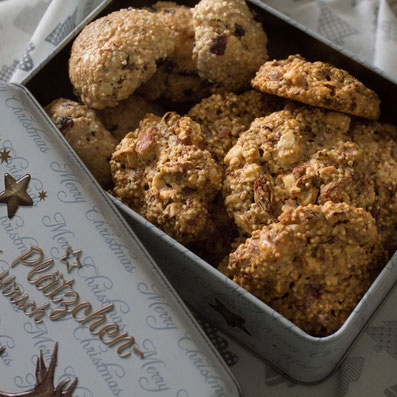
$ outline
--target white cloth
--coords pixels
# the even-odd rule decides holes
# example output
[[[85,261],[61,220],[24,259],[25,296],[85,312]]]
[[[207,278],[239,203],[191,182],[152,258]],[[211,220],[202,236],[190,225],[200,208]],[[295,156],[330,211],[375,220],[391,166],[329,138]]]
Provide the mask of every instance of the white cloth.
[[[324,397],[345,396],[354,397],[397,396],[397,292],[397,287],[393,293],[368,326],[339,369],[329,379],[315,386],[298,385],[278,373],[267,364],[237,343],[230,340],[208,324],[204,328],[228,363],[243,387],[244,395],[248,397],[287,397],[291,396],[308,397]],[[350,50],[364,60],[382,69],[397,80],[397,0],[262,0],[292,17],[332,41]],[[96,0],[0,0],[0,80],[20,82],[56,48],[67,36],[101,1]]]
[[[0,80],[19,82],[23,82],[26,76],[50,54],[84,19],[84,18],[100,4],[102,0],[4,0],[0,2]]]
[[[330,40],[354,53],[360,58],[381,69],[397,80],[397,0],[261,0],[282,12]]]

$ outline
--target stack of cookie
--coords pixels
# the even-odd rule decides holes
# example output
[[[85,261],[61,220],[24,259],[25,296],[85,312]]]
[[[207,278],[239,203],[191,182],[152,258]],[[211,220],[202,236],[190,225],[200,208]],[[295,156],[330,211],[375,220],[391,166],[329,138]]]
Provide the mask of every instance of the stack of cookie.
[[[397,249],[397,127],[377,122],[380,102],[376,94],[346,72],[323,62],[309,62],[297,54],[283,60],[267,62],[267,36],[243,0],[201,0],[193,9],[162,0],[147,10],[129,9],[117,11],[88,25],[74,42],[69,64],[70,79],[80,103],[64,99],[56,100],[46,108],[50,116],[101,184],[126,204],[215,266],[232,279],[312,335],[329,335],[341,326],[386,262],[385,252],[392,253]]]

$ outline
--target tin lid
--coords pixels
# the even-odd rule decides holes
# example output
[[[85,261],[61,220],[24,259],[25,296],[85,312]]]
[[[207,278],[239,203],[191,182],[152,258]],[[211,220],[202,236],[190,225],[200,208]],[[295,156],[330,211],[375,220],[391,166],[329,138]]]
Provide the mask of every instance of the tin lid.
[[[71,379],[64,389],[73,388],[72,382],[77,376],[78,382],[72,394],[76,396],[166,396],[185,397],[240,396],[239,388],[230,372],[173,289],[105,194],[28,91],[21,86],[0,82],[0,348],[5,345],[6,350],[0,354],[0,396],[39,389],[37,384],[47,382],[46,388],[55,388],[66,379]],[[48,375],[57,361],[54,382]],[[37,358],[42,350],[45,366]],[[59,345],[57,358],[54,352],[57,341]],[[39,365],[35,374],[36,361]]]

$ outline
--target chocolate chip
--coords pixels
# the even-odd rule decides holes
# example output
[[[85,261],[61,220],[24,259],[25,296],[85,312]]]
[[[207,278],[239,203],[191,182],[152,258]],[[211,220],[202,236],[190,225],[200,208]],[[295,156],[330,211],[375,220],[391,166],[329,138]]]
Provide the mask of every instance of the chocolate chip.
[[[234,26],[235,32],[234,30],[234,34],[235,36],[240,38],[244,36],[246,32],[244,28],[240,25],[236,23]]]
[[[223,33],[212,39],[212,44],[210,48],[210,52],[214,54],[219,56],[224,55],[226,47],[227,42],[227,38],[226,34]]]
[[[90,131],[90,133],[94,138],[96,136],[96,132],[94,131]]]
[[[62,117],[59,119],[58,126],[59,130],[62,131],[73,126],[74,124],[73,119],[69,117]]]

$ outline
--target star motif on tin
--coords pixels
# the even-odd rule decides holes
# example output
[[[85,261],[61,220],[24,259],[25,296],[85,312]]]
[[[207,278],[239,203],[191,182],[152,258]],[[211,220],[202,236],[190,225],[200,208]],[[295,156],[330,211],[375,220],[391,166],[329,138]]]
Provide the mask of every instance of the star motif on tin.
[[[47,197],[47,192],[42,190],[43,191],[39,192],[39,200],[41,201],[45,201],[45,200],[48,196]]]
[[[66,250],[66,254],[59,260],[63,263],[66,264],[67,268],[67,272],[70,273],[73,269],[74,268],[81,268],[82,266],[80,259],[82,254],[82,250],[81,249],[77,250],[73,250],[69,245]],[[74,262],[70,259],[75,258]]]
[[[33,200],[26,191],[30,180],[31,176],[28,174],[17,180],[14,179],[11,174],[6,173],[4,176],[5,186],[5,190],[0,193],[0,203],[4,203],[7,204],[8,218],[12,218],[15,214],[19,206],[33,206]]]
[[[211,307],[216,311],[223,316],[227,324],[232,327],[236,327],[240,329],[249,335],[251,335],[244,325],[246,321],[243,317],[230,311],[222,302],[217,299],[215,299],[216,305],[210,304],[208,305]]]
[[[2,149],[4,150],[0,152],[0,159],[1,163],[6,162],[4,163],[8,163],[8,161],[11,157],[9,153],[10,153],[10,150]]]

